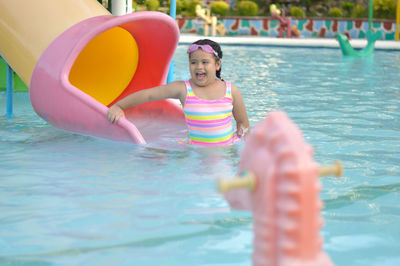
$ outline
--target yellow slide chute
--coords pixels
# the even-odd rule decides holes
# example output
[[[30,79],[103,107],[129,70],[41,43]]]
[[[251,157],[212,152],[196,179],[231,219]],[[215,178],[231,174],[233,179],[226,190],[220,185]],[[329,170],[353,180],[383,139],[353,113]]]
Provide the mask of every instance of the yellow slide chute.
[[[86,47],[82,50],[71,69],[69,77],[71,84],[77,87],[82,91],[86,93],[105,105],[109,105],[114,100],[125,90],[135,73],[138,63],[138,49],[136,41],[129,32],[119,27],[115,27],[102,33],[90,41]]]

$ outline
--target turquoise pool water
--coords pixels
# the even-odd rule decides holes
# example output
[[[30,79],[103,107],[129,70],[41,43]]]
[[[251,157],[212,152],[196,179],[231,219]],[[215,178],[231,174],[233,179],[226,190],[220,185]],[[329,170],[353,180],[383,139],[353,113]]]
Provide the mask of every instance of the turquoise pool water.
[[[162,141],[153,145],[141,146],[114,142],[62,131],[49,125],[33,112],[27,93],[15,93],[15,117],[9,120],[5,118],[5,93],[0,93],[0,265],[241,265],[251,265],[252,241],[252,218],[250,213],[231,210],[223,197],[215,191],[214,180],[219,177],[230,177],[236,173],[242,144],[225,148],[203,149],[180,146],[172,141]],[[400,265],[400,53],[379,51],[369,58],[344,59],[337,49],[301,49],[224,46],[223,77],[237,85],[243,94],[252,126],[264,118],[269,111],[283,109],[303,131],[306,141],[313,145],[317,162],[325,165],[340,159],[346,169],[343,178],[324,178],[321,196],[325,204],[322,215],[326,223],[322,230],[325,241],[324,248],[336,265]],[[186,46],[179,46],[175,58],[177,79],[188,78]]]

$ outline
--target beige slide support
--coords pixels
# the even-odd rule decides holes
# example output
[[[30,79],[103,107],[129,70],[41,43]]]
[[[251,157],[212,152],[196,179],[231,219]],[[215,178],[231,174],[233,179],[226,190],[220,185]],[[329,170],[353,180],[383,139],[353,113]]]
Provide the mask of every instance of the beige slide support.
[[[70,27],[81,21],[92,17],[110,14],[101,4],[94,0],[0,0],[0,54],[29,87],[32,73],[37,61],[43,52],[54,39]]]

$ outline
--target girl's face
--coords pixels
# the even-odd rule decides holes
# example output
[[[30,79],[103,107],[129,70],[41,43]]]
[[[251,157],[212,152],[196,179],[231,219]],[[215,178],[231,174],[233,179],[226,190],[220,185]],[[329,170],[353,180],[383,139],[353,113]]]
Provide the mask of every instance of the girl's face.
[[[189,67],[191,76],[193,81],[196,85],[201,87],[206,86],[210,84],[215,81],[216,71],[220,69],[221,65],[221,60],[216,60],[215,56],[212,54],[204,52],[202,49],[199,49],[189,55]]]

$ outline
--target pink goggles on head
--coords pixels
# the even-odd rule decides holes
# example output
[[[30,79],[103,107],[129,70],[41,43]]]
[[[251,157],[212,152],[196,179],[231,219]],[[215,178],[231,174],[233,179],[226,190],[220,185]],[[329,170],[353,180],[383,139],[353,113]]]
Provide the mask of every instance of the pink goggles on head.
[[[191,44],[188,49],[187,53],[189,54],[194,52],[198,50],[199,48],[203,50],[204,52],[208,53],[213,54],[218,58],[219,58],[218,54],[211,46],[207,44],[201,45],[195,44]]]

